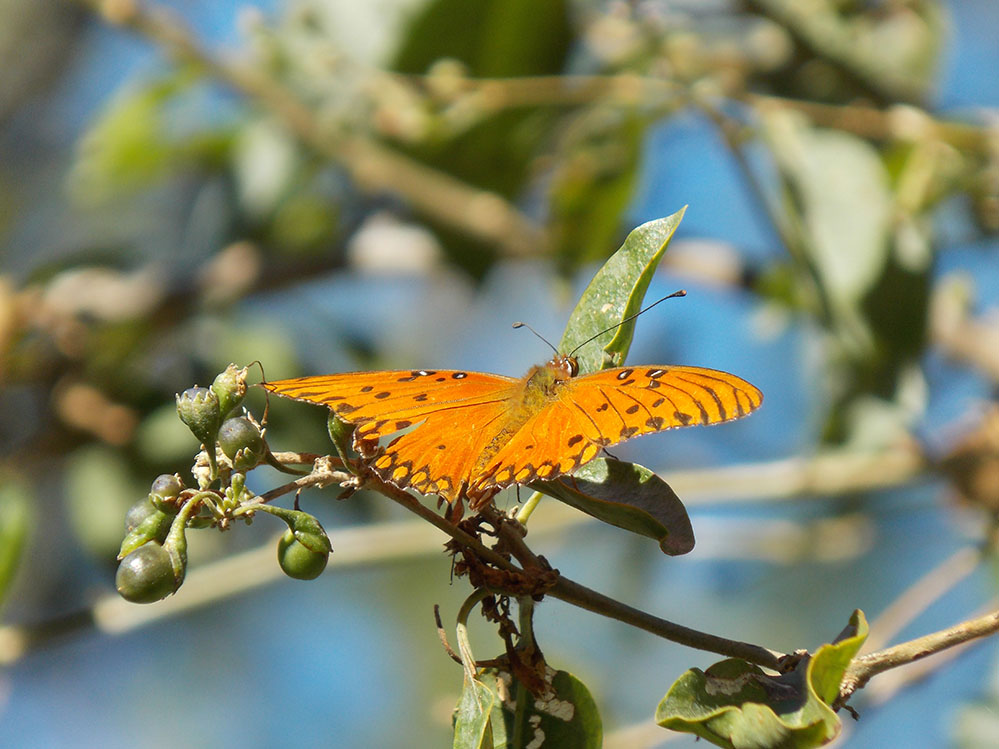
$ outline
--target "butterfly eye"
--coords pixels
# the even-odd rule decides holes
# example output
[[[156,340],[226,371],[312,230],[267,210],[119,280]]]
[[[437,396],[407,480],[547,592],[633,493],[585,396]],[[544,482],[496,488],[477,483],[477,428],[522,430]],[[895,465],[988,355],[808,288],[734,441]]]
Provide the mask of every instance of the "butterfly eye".
[[[576,358],[572,356],[567,356],[566,361],[568,365],[570,377],[574,377],[578,375],[579,370],[578,366],[578,362]]]

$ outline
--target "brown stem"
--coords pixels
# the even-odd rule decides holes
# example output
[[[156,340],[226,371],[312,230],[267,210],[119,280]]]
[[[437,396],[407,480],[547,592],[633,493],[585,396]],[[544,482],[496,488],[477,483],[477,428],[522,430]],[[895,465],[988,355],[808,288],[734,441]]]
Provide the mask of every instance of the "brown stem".
[[[985,615],[965,621],[952,627],[867,655],[856,658],[849,667],[841,685],[840,701],[844,701],[858,689],[862,688],[874,676],[890,669],[909,664],[952,647],[999,632],[999,611],[993,611]]]
[[[554,586],[547,591],[549,595],[598,614],[632,625],[668,640],[697,649],[743,659],[766,668],[777,670],[779,654],[762,647],[721,637],[682,626],[632,607],[560,576]],[[516,566],[425,506],[408,493],[373,477],[368,484],[403,506],[431,522],[437,527],[499,568],[517,572]]]

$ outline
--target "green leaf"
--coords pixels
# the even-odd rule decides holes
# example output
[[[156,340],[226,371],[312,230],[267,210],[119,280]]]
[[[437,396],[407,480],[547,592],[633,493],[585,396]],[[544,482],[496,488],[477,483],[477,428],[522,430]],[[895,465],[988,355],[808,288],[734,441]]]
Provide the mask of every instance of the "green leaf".
[[[576,749],[598,749],[602,744],[602,722],[595,702],[586,686],[570,673],[549,668],[546,679],[552,689],[549,694],[536,697],[527,692],[520,694],[525,688],[507,672],[491,669],[482,672],[481,679],[499,698],[492,707],[493,746],[497,749],[516,746],[569,747]],[[519,697],[522,703],[522,713],[518,722],[517,705]]]
[[[31,496],[26,485],[5,475],[0,478],[0,554],[0,606],[6,599],[19,566],[24,547],[32,525],[30,516]]]
[[[424,6],[408,26],[392,66],[394,70],[422,76],[440,59],[459,60],[471,77],[503,77],[559,75],[565,71],[573,37],[568,0],[476,0],[434,0]],[[504,110],[464,126],[459,132],[444,126],[440,132],[406,148],[408,154],[439,170],[512,200],[518,199],[537,172],[533,162],[548,144],[553,125],[564,112],[541,106]],[[440,225],[433,226],[449,258],[474,276],[482,276],[496,257],[494,248]]]
[[[768,142],[776,158],[788,200],[786,207],[803,241],[802,248],[809,256],[829,297],[841,312],[852,312],[863,296],[877,281],[884,269],[890,250],[889,233],[893,217],[893,204],[887,171],[876,149],[861,139],[845,132],[810,127],[800,116],[784,111],[770,113],[765,120]]]
[[[491,749],[494,744],[491,716],[494,705],[499,701],[497,696],[489,686],[477,680],[470,682],[467,677],[454,716],[454,749]]]
[[[143,86],[118,95],[100,115],[81,141],[69,181],[73,197],[92,207],[150,185],[183,162],[180,158],[180,143],[168,127],[167,109],[172,101],[196,80],[190,69],[181,69]]]
[[[844,673],[866,638],[868,630],[864,615],[858,609],[851,617],[849,625],[834,643],[821,646],[814,655],[803,657],[793,670],[775,677],[767,674],[757,666],[738,659],[728,659],[715,664],[705,671],[690,669],[675,682],[657,708],[656,722],[665,728],[694,734],[718,746],[740,749],[764,749],[768,747],[799,748],[822,746],[837,736],[842,726],[831,706],[837,698]]]
[[[602,521],[656,540],[665,554],[678,555],[688,553],[694,547],[694,535],[685,507],[669,485],[649,469],[636,464],[605,458],[598,458],[583,466],[571,476],[554,481],[532,483],[531,488],[549,495]]]
[[[410,23],[393,66],[397,71],[418,74],[425,73],[432,64],[442,58],[453,58],[465,64],[472,75],[479,77],[506,77],[561,72],[572,38],[566,0],[480,0],[472,4],[464,0],[436,0],[427,5]]]
[[[657,266],[686,209],[685,207],[671,216],[646,223],[636,228],[629,234],[621,248],[610,257],[593,278],[574,309],[559,345],[559,351],[569,353],[589,338],[602,334],[575,353],[582,374],[622,364],[630,346],[636,323],[632,320],[610,331],[605,330],[639,311],[646,291]]]

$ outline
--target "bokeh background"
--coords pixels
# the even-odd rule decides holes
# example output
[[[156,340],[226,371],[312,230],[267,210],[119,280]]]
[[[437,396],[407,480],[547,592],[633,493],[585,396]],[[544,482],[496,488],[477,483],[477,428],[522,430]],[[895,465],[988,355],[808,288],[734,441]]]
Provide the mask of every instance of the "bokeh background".
[[[450,628],[467,583],[452,579],[441,538],[377,495],[336,502],[332,491],[302,495],[303,505],[322,519],[337,549],[325,574],[312,584],[283,579],[274,560],[275,523],[191,535],[192,576],[174,599],[143,608],[117,602],[112,583],[125,512],[159,472],[188,472],[197,446],[175,416],[173,395],[236,363],[260,360],[270,378],[380,367],[459,367],[517,375],[549,356],[544,344],[509,324],[523,319],[556,341],[581,288],[634,225],[690,207],[648,296],[689,291],[640,319],[630,362],[704,365],[738,373],[765,391],[763,410],[742,422],[643,438],[618,452],[659,471],[688,503],[699,545],[687,557],[665,558],[654,544],[547,502],[535,513],[532,546],[572,579],[685,625],[787,651],[830,641],[860,607],[889,642],[914,637],[998,607],[991,541],[999,495],[995,400],[999,369],[999,6],[992,1],[580,0],[300,0],[253,2],[0,0],[0,581],[6,596],[0,642],[0,744],[7,746],[445,746],[462,673],[440,650],[431,610],[438,603]],[[550,600],[537,611],[538,638],[550,662],[587,682],[601,709],[609,746],[694,745],[651,725],[655,705],[683,670],[718,660]],[[995,643],[987,640],[945,660],[879,677],[852,701],[862,720],[846,720],[844,746],[995,746],[999,741]],[[320,409],[273,402],[268,435],[274,450],[328,451]],[[478,656],[487,658],[500,644],[485,625],[472,630]],[[258,469],[250,479],[258,492],[279,485],[279,475]]]

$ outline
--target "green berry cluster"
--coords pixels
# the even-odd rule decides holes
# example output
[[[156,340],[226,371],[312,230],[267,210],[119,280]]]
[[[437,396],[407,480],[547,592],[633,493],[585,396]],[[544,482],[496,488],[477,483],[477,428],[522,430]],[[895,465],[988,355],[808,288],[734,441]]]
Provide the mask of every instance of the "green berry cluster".
[[[287,471],[274,457],[267,445],[263,430],[250,414],[232,415],[245,398],[247,369],[231,365],[216,377],[210,388],[193,387],[176,396],[178,415],[204,448],[194,467],[198,487],[188,487],[179,474],[163,474],[153,481],[148,495],[131,507],[126,516],[126,533],[118,557],[120,562],[116,577],[116,587],[124,599],[137,603],[153,603],[177,591],[185,578],[187,563],[186,531],[190,528],[229,528],[232,520],[240,517],[249,523],[257,511],[280,517],[289,527],[278,543],[278,560],[283,572],[296,579],[314,579],[325,569],[332,547],[325,531],[317,519],[304,511],[265,504],[245,486],[246,473],[264,462]]]

